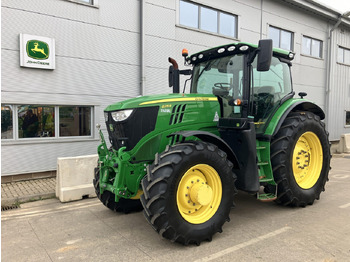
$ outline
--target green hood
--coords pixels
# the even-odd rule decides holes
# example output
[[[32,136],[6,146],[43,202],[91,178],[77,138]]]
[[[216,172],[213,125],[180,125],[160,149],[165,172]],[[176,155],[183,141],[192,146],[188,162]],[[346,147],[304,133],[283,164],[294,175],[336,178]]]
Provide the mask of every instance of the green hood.
[[[142,107],[148,107],[146,106],[165,104],[174,102],[178,102],[185,101],[183,102],[192,101],[217,101],[217,99],[214,95],[204,94],[164,94],[162,95],[142,96],[126,100],[107,106],[106,111],[114,111],[118,110],[135,108]]]

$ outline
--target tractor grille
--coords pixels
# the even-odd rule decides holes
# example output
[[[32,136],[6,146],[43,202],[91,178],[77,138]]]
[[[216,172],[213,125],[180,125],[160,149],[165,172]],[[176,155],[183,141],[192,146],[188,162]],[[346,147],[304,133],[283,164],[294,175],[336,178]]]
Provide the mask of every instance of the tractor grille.
[[[186,104],[182,104],[184,105],[175,105],[172,110],[172,113],[170,118],[169,125],[173,125],[178,124],[182,122],[186,107]]]
[[[104,112],[108,114],[108,119],[106,123],[110,141],[113,147],[117,150],[122,147],[126,147],[126,150],[131,150],[140,140],[143,137],[154,130],[157,118],[158,110],[158,106],[153,107],[139,108],[134,109],[133,113],[124,121],[116,122],[112,119],[111,112]]]

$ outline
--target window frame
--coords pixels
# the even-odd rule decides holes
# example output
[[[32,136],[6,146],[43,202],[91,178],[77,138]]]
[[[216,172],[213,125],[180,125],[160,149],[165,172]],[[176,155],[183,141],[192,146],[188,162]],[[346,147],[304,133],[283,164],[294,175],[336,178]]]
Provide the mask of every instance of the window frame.
[[[194,30],[203,33],[212,34],[216,36],[224,37],[236,40],[240,39],[239,38],[239,15],[230,12],[217,8],[209,6],[199,3],[187,0],[178,0],[177,3],[177,26],[187,29]],[[180,6],[181,2],[188,3],[197,6],[198,14],[198,20],[197,22],[198,26],[196,27],[188,26],[190,25],[181,24],[180,17],[181,19],[181,11]],[[216,12],[217,19],[216,24],[217,22],[216,30],[215,32],[206,30],[201,28],[202,14],[202,8],[208,9]],[[221,33],[220,26],[221,14],[232,16],[233,19],[234,17],[234,35],[229,35]]]
[[[87,6],[91,7],[95,7],[98,8],[98,1],[100,0],[89,0],[89,2],[82,0],[64,0],[66,1],[78,4]]]
[[[270,28],[273,28],[279,30],[279,42],[278,46],[275,46],[273,43],[273,47],[294,52],[294,46],[295,48],[294,42],[295,36],[295,32],[292,31],[287,29],[282,29],[284,28],[279,27],[269,24],[268,25],[268,34],[267,34],[271,39],[270,32]],[[291,34],[291,39],[290,43],[291,47],[289,50],[281,47],[281,38],[282,32],[286,32]]]
[[[94,125],[94,115],[93,106],[75,105],[59,105],[58,107],[57,105],[58,111],[57,118],[58,122],[57,129],[58,127],[57,133],[57,137],[60,139],[79,138],[90,138],[94,136],[94,131],[93,133]],[[60,128],[59,123],[60,125],[59,108],[61,107],[90,107],[90,126],[91,134],[87,136],[60,136]],[[55,131],[56,133],[56,130]]]
[[[319,59],[323,59],[323,41],[319,39],[311,37],[306,35],[302,35],[301,48],[301,55],[302,55],[310,57]],[[320,47],[319,56],[316,56],[312,55],[312,51],[313,41],[316,41],[320,43]],[[311,40],[310,47],[310,54],[304,52],[303,47],[304,46],[303,44],[304,38],[310,39]]]
[[[348,48],[338,45],[337,54],[337,63],[343,65],[350,66],[350,60],[349,63],[346,63],[345,60],[345,52],[349,52],[349,58],[350,56],[350,48]],[[342,61],[339,61],[339,50],[342,50],[343,55],[342,56]]]
[[[350,109],[348,110],[344,110],[345,112],[345,120],[344,127],[346,128],[350,128],[350,121],[348,125],[346,121],[347,121],[347,114],[348,112],[350,116]]]
[[[25,104],[27,103],[19,104],[3,103],[2,106],[12,106],[13,108],[12,116],[13,118],[12,122],[13,126],[13,135],[12,139],[1,139],[1,142],[6,144],[9,143],[28,143],[28,142],[32,143],[53,142],[53,141],[57,142],[70,140],[75,141],[88,140],[95,139],[96,133],[94,128],[94,124],[97,117],[96,113],[98,106],[94,105],[61,105],[39,104]],[[18,108],[22,106],[39,106],[43,107],[48,106],[54,108],[54,124],[55,136],[49,137],[35,137],[19,138],[19,127]],[[91,134],[87,136],[59,136],[59,106],[74,107],[90,107],[90,126]]]
[[[15,106],[11,104],[5,103],[0,105],[2,106],[0,107],[10,107],[12,111],[12,138],[7,138],[5,139],[1,138],[1,141],[14,141],[16,136],[15,135],[15,115],[16,117],[15,112]]]

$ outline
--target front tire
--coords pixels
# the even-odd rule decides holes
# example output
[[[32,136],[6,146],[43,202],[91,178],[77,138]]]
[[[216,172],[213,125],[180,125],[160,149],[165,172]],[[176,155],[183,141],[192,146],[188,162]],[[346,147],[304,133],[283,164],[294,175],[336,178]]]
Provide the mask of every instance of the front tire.
[[[100,170],[99,168],[95,168],[95,172],[93,182],[96,194],[98,198],[106,207],[115,212],[119,212],[127,214],[128,213],[141,211],[143,208],[139,199],[125,199],[123,198],[119,199],[119,202],[115,202],[115,194],[112,193],[108,191],[104,191],[101,195],[100,188]]]
[[[328,136],[324,123],[320,121],[320,118],[311,112],[296,112],[291,114],[286,118],[277,134],[273,138],[271,145],[271,162],[275,181],[278,187],[278,193],[276,202],[284,205],[305,207],[307,205],[312,205],[315,199],[319,199],[321,192],[325,190],[325,184],[328,179],[328,175],[330,167],[330,150]],[[274,192],[275,188],[268,186],[266,191]]]
[[[203,240],[211,241],[213,235],[217,232],[222,232],[222,225],[229,220],[229,214],[230,210],[233,205],[233,198],[236,191],[234,183],[236,177],[232,172],[232,163],[227,160],[225,153],[212,144],[199,141],[183,143],[168,147],[164,152],[156,156],[154,163],[148,167],[148,171],[142,182],[142,186],[144,194],[141,197],[141,201],[144,208],[144,214],[146,218],[155,230],[161,235],[166,238],[186,245],[192,243],[199,245]]]

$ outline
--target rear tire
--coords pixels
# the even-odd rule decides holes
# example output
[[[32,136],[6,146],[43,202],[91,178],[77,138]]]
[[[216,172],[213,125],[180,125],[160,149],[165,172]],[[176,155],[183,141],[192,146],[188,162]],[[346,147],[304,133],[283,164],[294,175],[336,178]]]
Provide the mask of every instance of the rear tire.
[[[182,143],[169,147],[162,153],[156,156],[154,163],[148,167],[147,175],[142,179],[142,186],[144,194],[141,197],[141,201],[144,208],[144,215],[153,228],[162,236],[174,242],[178,242],[186,245],[192,243],[199,245],[204,240],[211,241],[213,235],[217,232],[222,232],[222,225],[229,220],[229,213],[232,206],[233,208],[233,198],[236,191],[234,182],[236,178],[232,171],[233,164],[227,160],[225,153],[212,144],[199,141],[190,141],[192,142]]]
[[[307,205],[312,205],[315,199],[319,199],[321,192],[325,190],[325,184],[328,180],[328,175],[330,167],[330,149],[328,137],[328,133],[325,129],[324,123],[320,121],[320,118],[311,112],[296,112],[290,114],[285,120],[277,134],[273,138],[271,144],[271,162],[273,170],[274,179],[278,186],[276,203],[284,205],[305,207]],[[275,191],[275,186],[268,185],[265,190],[273,194]]]
[[[100,190],[100,170],[99,168],[95,168],[95,172],[94,176],[93,183],[95,190],[97,196],[102,203],[111,210],[115,212],[119,212],[127,214],[128,213],[133,212],[137,212],[143,210],[143,208],[139,199],[127,199],[121,198],[120,197],[119,202],[115,202],[115,194],[112,193],[108,191],[104,191],[101,195]]]

